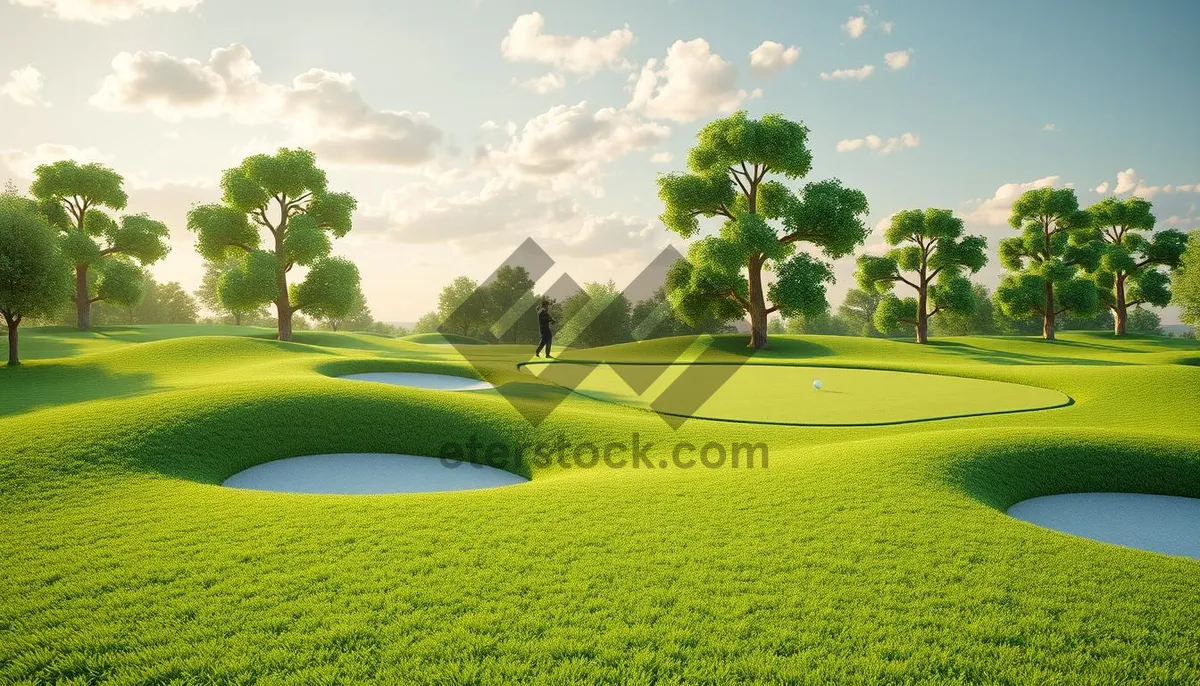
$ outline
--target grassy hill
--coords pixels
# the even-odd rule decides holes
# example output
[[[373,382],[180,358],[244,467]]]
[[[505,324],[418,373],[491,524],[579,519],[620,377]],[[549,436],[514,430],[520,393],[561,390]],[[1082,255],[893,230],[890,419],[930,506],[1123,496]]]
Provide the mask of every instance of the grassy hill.
[[[22,331],[24,366],[0,372],[0,683],[708,683],[1194,683],[1200,661],[1200,562],[1079,539],[1009,518],[1003,509],[1025,498],[1059,492],[1110,490],[1200,496],[1200,343],[1070,332],[1054,343],[1028,338],[950,338],[926,346],[856,337],[775,337],[773,349],[748,357],[744,336],[719,337],[702,361],[913,372],[1020,384],[1063,394],[1073,403],[1052,409],[873,427],[774,426],[690,419],[677,428],[633,404],[576,395],[516,367],[530,358],[532,346],[488,346],[472,359],[516,397],[556,408],[535,428],[499,393],[441,393],[331,378],[356,371],[477,372],[451,347],[367,335],[301,331],[290,344],[273,341],[270,330],[227,327],[118,327],[84,334],[59,328]],[[241,469],[277,458],[327,452],[389,452],[430,455],[473,437],[483,443],[567,442],[563,460],[527,457],[509,466],[533,481],[505,489],[388,496],[313,496],[233,490],[218,484]],[[670,465],[672,445],[763,443],[770,451],[765,469]],[[697,358],[683,338],[564,353],[564,362],[668,363]],[[636,468],[581,467],[572,457],[578,444],[631,443],[634,433],[655,458]],[[776,394],[747,389],[755,402],[769,406]]]

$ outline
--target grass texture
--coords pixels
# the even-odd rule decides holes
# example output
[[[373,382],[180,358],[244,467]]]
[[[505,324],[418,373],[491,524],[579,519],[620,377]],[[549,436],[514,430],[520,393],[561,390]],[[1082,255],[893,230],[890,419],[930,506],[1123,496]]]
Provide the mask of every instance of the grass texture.
[[[1003,510],[1026,497],[1103,489],[1200,497],[1200,349],[1195,342],[1073,333],[1054,343],[1022,338],[959,338],[928,345],[838,337],[776,337],[773,348],[750,357],[741,336],[717,337],[702,361],[744,363],[747,376],[723,402],[736,412],[811,413],[811,377],[818,372],[832,390],[879,378],[882,396],[927,405],[920,388],[962,389],[961,402],[1003,404],[997,388],[1068,396],[1074,403],[1051,409],[881,426],[778,426],[689,419],[676,429],[640,407],[574,395],[515,366],[530,359],[529,347],[491,346],[471,357],[522,400],[556,407],[534,428],[497,392],[449,393],[339,380],[337,374],[380,370],[475,374],[453,348],[363,334],[300,332],[293,343],[271,341],[266,330],[166,326],[102,329],[92,333],[32,329],[22,333],[24,366],[0,372],[0,683],[235,684],[421,683],[426,684],[680,684],[783,683],[1195,684],[1200,668],[1200,562],[1075,538],[1007,517]],[[218,484],[241,469],[282,457],[330,452],[389,452],[430,455],[469,440],[513,447],[547,440],[564,447],[551,461],[527,456],[508,467],[533,477],[529,484],[493,490],[382,496],[316,496],[226,489]],[[769,448],[769,463],[748,468],[646,464],[585,468],[572,456],[589,445],[630,444],[635,438],[652,457],[669,457],[673,445],[761,443]],[[668,339],[567,353],[563,361],[668,364],[689,355],[690,340]],[[839,416],[892,410],[872,408],[838,405]]]

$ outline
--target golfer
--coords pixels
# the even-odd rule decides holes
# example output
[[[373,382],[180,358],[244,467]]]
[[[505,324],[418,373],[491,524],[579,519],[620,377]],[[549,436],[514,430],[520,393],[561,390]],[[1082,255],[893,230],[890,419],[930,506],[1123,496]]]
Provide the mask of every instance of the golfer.
[[[538,318],[540,333],[540,341],[534,356],[539,358],[543,347],[545,350],[547,359],[552,359],[550,346],[551,346],[552,333],[550,327],[555,321],[550,314],[549,310],[550,306],[550,301],[544,298],[539,305]]]

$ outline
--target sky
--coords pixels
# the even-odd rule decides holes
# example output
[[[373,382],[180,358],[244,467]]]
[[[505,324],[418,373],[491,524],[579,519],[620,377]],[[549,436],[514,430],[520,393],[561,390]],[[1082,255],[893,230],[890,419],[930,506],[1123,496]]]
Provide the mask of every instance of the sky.
[[[703,124],[742,108],[754,117],[776,112],[807,125],[814,162],[808,181],[835,178],[867,194],[874,233],[860,251],[882,251],[882,228],[899,209],[951,208],[990,243],[992,262],[977,278],[992,287],[1001,272],[993,254],[998,239],[1016,233],[1005,223],[1012,200],[1028,187],[1073,187],[1085,206],[1111,194],[1150,198],[1161,228],[1200,227],[1200,89],[1196,88],[1200,2],[1100,3],[1079,0],[987,2],[929,0],[864,4],[820,0],[628,0],[584,1],[463,0],[372,2],[365,0],[0,0],[0,178],[26,189],[36,165],[64,158],[103,162],[125,176],[131,212],[148,212],[171,227],[171,255],[151,268],[157,279],[196,289],[204,267],[184,218],[192,203],[218,201],[220,173],[251,154],[299,145],[315,151],[333,190],[349,191],[359,202],[354,228],[333,250],[358,264],[369,305],[378,320],[409,323],[434,307],[441,287],[460,274],[482,281],[527,237],[538,241],[556,262],[539,287],[567,273],[578,282],[612,280],[622,288],[667,244],[685,251],[687,243],[661,226],[656,175],[684,169],[687,152]],[[835,306],[853,283],[854,257],[837,260],[829,298]],[[1179,321],[1170,307],[1163,322]]]

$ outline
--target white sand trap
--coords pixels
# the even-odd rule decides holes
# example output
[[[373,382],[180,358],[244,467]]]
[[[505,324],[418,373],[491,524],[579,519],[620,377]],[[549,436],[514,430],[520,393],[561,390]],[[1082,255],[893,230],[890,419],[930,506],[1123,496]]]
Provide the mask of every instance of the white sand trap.
[[[436,390],[451,391],[463,391],[493,389],[493,385],[487,382],[471,378],[441,374],[397,372],[376,372],[343,375],[338,378]]]
[[[1118,545],[1200,559],[1200,498],[1124,493],[1074,493],[1038,497],[1017,503],[1007,510],[1010,516],[1059,531]]]
[[[277,460],[254,466],[228,478],[222,485],[227,487],[280,492],[319,494],[370,494],[415,493],[479,489],[513,485],[528,482],[524,477],[493,467],[471,463],[446,461],[431,457],[396,454],[366,453],[346,453],[303,456]]]

